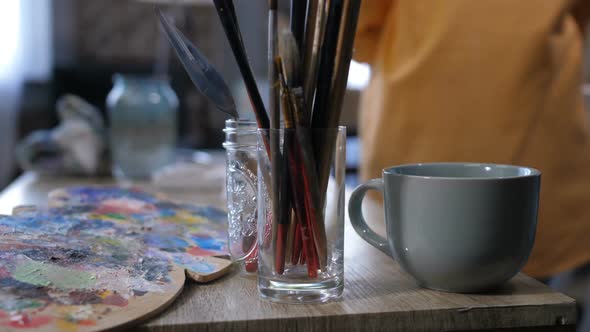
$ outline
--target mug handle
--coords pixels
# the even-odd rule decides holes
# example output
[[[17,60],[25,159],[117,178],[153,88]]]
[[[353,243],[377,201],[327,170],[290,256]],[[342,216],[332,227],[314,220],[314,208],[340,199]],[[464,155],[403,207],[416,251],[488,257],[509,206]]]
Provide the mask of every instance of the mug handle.
[[[387,239],[374,232],[367,224],[362,212],[362,202],[368,190],[374,190],[379,191],[383,196],[383,180],[380,178],[370,180],[366,183],[361,185],[354,189],[349,200],[348,210],[351,223],[356,232],[366,241],[389,256],[393,257],[393,255]]]

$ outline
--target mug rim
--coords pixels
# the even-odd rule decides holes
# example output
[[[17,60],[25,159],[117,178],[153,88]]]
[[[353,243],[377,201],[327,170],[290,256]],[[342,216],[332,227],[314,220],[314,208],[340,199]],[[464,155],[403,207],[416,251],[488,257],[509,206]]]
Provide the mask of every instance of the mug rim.
[[[531,167],[507,164],[469,162],[427,162],[423,163],[414,163],[402,164],[382,169],[382,174],[385,175],[397,176],[411,178],[427,179],[450,180],[491,180],[491,181],[526,178],[533,177],[539,177],[542,173],[537,169]],[[397,172],[394,170],[413,167],[418,168],[426,166],[435,166],[437,165],[472,167],[489,167],[505,169],[520,170],[525,170],[526,174],[506,176],[493,176],[489,177],[479,176],[468,177],[446,176],[433,176],[427,175],[405,174]]]

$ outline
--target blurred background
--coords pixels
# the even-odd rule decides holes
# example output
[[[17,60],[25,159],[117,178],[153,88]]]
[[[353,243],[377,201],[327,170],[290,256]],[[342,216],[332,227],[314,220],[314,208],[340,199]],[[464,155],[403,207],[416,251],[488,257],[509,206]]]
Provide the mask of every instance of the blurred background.
[[[173,53],[169,55],[168,42],[163,39],[150,1],[132,0],[4,0],[0,2],[0,136],[0,189],[23,171],[16,164],[14,151],[17,143],[36,130],[54,128],[59,122],[56,104],[59,98],[67,94],[77,95],[99,109],[107,124],[106,99],[113,86],[113,75],[117,73],[151,75],[159,67],[164,67],[179,101],[177,117],[178,129],[178,147],[190,149],[222,149],[224,121],[227,117],[206,100],[193,85]],[[221,72],[232,91],[241,114],[248,114],[249,102],[235,62],[211,1],[203,0],[183,0],[164,7],[180,27]],[[266,10],[266,0],[244,0],[235,2],[250,61],[262,91],[266,91],[266,37]],[[358,158],[358,143],[355,137],[359,92],[367,83],[370,75],[369,67],[353,62],[349,77],[349,86],[341,123],[348,126],[349,183],[356,183],[355,169]],[[288,16],[288,11],[283,10],[283,15]]]
[[[227,117],[206,100],[193,85],[163,37],[152,8],[154,0],[2,0],[0,4],[0,139],[0,188],[4,187],[23,171],[16,163],[15,152],[16,144],[36,130],[54,128],[59,122],[56,104],[59,98],[67,94],[77,95],[98,108],[108,126],[109,122],[106,102],[107,96],[113,88],[114,73],[151,75],[163,65],[179,101],[177,117],[178,147],[190,149],[222,149],[224,121]],[[181,29],[203,52],[221,73],[231,88],[241,114],[248,116],[250,105],[238,70],[211,0],[161,0],[166,11]],[[235,2],[249,58],[262,92],[266,92],[266,0],[242,0]],[[352,61],[348,87],[341,123],[348,127],[348,185],[357,184],[356,172],[360,151],[356,137],[359,93],[368,83],[370,75],[369,66]],[[584,77],[587,83],[590,79],[589,61],[585,61]],[[590,53],[590,34],[586,34],[586,59]],[[582,87],[586,96],[590,96],[590,84]],[[289,11],[284,8],[282,14],[286,20]]]

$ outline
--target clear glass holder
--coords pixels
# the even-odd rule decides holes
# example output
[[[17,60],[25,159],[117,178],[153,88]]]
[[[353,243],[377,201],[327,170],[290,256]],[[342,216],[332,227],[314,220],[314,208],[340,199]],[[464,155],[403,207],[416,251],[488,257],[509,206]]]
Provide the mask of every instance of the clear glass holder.
[[[286,303],[314,303],[331,301],[341,296],[344,286],[343,246],[344,242],[344,201],[346,145],[346,127],[330,129],[302,129],[258,130],[257,156],[258,160],[258,289],[261,297],[272,301]]]

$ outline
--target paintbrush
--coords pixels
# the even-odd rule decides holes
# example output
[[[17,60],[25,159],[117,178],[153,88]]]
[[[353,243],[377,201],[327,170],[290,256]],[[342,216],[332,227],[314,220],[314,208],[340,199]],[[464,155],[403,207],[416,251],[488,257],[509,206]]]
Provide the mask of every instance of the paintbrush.
[[[326,81],[319,83],[331,86],[329,92],[323,92],[318,99],[320,100],[317,110],[314,106],[312,126],[316,128],[336,128],[340,119],[342,104],[347,85],[350,63],[352,59],[354,40],[360,8],[361,0],[334,0],[335,4],[339,2],[343,2],[343,7],[341,17],[339,24],[336,48],[334,56],[329,58],[335,61],[328,61],[333,68],[330,82]],[[332,154],[325,151],[332,151],[336,137],[332,135],[325,135],[318,140],[315,140],[319,174],[320,184],[320,192],[324,192],[327,186],[330,167],[332,160]],[[325,198],[324,196],[321,200],[322,204]]]
[[[324,183],[327,183],[327,178],[329,174],[325,173],[325,167],[329,168],[330,164],[324,165],[323,162],[330,159],[325,157],[333,152],[327,149],[331,146],[327,144],[331,139],[332,132],[327,130],[325,118],[329,117],[329,113],[335,110],[328,109],[332,80],[334,72],[334,68],[340,24],[343,11],[343,0],[331,0],[330,4],[323,45],[322,45],[316,94],[313,106],[311,128],[324,129],[313,132],[314,153],[317,169],[317,173],[319,184],[320,202],[323,206],[324,199],[326,195],[325,190]]]
[[[299,133],[296,127],[291,94],[288,85],[295,83],[297,75],[288,72],[287,67],[294,70],[297,66],[293,63],[289,65],[284,64],[279,56],[276,61],[281,89],[282,108],[285,128],[283,162],[283,170],[287,164],[288,166],[284,173],[286,175],[288,171],[290,175],[282,178],[290,179],[293,208],[303,236],[296,240],[301,241],[306,254],[310,258],[307,265],[309,277],[317,277],[317,269],[325,267],[317,262],[325,260],[325,233],[318,229],[318,225],[323,225],[321,214],[316,204],[318,200],[313,198],[312,193],[317,192],[317,182],[312,181],[315,177],[315,168],[309,162],[313,156],[310,146],[303,147],[298,144],[300,140],[296,139]],[[289,228],[295,229],[288,224],[288,220],[283,220],[278,222],[277,233],[277,254],[274,259],[277,273],[282,273],[286,259],[285,255],[288,250],[283,249],[286,242],[285,238],[289,238],[287,232]],[[281,53],[292,51],[289,55],[290,61],[297,59],[297,48],[289,32],[281,35],[283,47]],[[298,262],[291,254],[290,259],[294,265]],[[284,47],[285,40],[291,47]],[[292,77],[288,83],[286,76]],[[298,249],[293,248],[292,252],[298,252]],[[315,241],[319,238],[324,240],[320,242]],[[301,248],[300,244],[296,243],[297,248]],[[301,150],[310,151],[306,153]],[[295,237],[294,233],[291,237]]]
[[[326,20],[326,13],[325,9],[326,3],[330,0],[309,0],[307,18],[307,22],[305,32],[303,59],[303,69],[304,81],[303,86],[305,105],[304,114],[305,118],[310,116],[314,98],[319,60],[320,53]]]
[[[284,260],[289,261],[294,265],[298,264],[299,254],[295,254],[295,247],[300,247],[301,238],[296,238],[295,235],[296,228],[304,216],[305,208],[301,180],[297,175],[298,169],[296,164],[297,160],[294,156],[294,133],[295,124],[294,109],[291,104],[291,95],[290,88],[300,82],[299,67],[300,61],[297,50],[297,46],[292,34],[289,30],[283,30],[279,37],[278,44],[278,48],[280,56],[276,59],[275,63],[279,73],[279,80],[281,89],[281,108],[284,120],[285,133],[284,142],[284,155],[289,156],[286,162],[289,166],[288,170],[291,178],[291,188],[294,216],[291,220],[287,234],[287,240]],[[295,54],[289,51],[294,48]],[[297,255],[296,259],[293,255]]]
[[[322,47],[319,67],[318,71],[317,88],[313,107],[312,120],[311,124],[313,128],[327,128],[323,126],[327,124],[325,120],[333,110],[328,109],[330,93],[332,86],[332,82],[335,69],[334,66],[338,43],[338,39],[340,28],[340,24],[343,13],[343,4],[344,0],[332,0],[330,4],[328,17],[324,39]],[[316,157],[320,156],[316,152]]]
[[[309,122],[305,120],[304,111],[303,91],[302,86],[303,82],[302,75],[302,63],[296,40],[292,32],[288,30],[283,30],[279,39],[279,52],[282,60],[283,74],[285,76],[286,84],[288,88],[291,107],[295,123],[298,126],[309,127]]]
[[[275,57],[278,55],[277,32],[278,19],[277,14],[277,0],[269,0],[268,23],[268,70],[269,92],[270,135],[270,155],[269,159],[271,164],[271,206],[274,225],[272,235],[273,251],[275,256],[277,255],[277,232],[283,222],[281,216],[281,204],[280,199],[285,195],[281,195],[280,180],[281,165],[280,146],[280,125],[279,84],[278,75],[275,63]],[[279,272],[279,267],[275,266],[275,271]],[[275,257],[275,263],[277,261],[277,257]]]
[[[280,89],[277,69],[275,63],[276,58],[278,55],[278,40],[277,31],[278,27],[277,4],[277,0],[269,0],[268,27],[268,76],[270,92],[269,93],[269,112],[271,120],[270,129],[280,129],[280,112],[279,89]]]
[[[339,32],[333,66],[333,72],[329,97],[328,112],[323,112],[313,119],[317,123],[316,127],[331,128],[336,127],[340,117],[343,99],[347,84],[349,71],[353,53],[354,41],[360,8],[361,0],[344,0],[344,5],[340,22]]]
[[[246,53],[233,4],[232,0],[213,0],[219,17],[243,79],[254,111],[259,128],[269,128],[270,126],[267,114],[250,65]]]
[[[291,31],[287,29],[281,31],[278,42],[279,46],[279,52],[281,60],[280,63],[285,82],[286,88],[290,89],[300,87],[302,83],[301,76],[301,64],[300,55],[295,37]]]
[[[240,32],[239,25],[234,5],[233,0],[221,0],[222,3],[223,1],[223,6],[219,7],[218,7],[216,3],[216,8],[218,9],[225,8],[229,14],[238,33],[237,35],[243,48],[245,49],[241,33]],[[213,1],[216,2],[216,0]]]
[[[304,45],[306,17],[308,0],[291,0],[290,15],[290,28],[295,40],[300,54],[301,54]]]
[[[292,197],[298,197],[297,188],[294,181],[289,181],[290,178],[295,178],[293,173],[289,167],[289,165],[294,163],[292,143],[293,139],[292,131],[294,124],[291,108],[289,104],[289,95],[284,73],[280,70],[282,66],[281,56],[275,58],[275,68],[277,68],[277,72],[280,89],[280,99],[284,122],[283,143],[284,144],[281,163],[281,171],[280,196],[285,195],[289,188],[291,189]],[[275,269],[278,274],[283,274],[287,255],[288,232],[291,227],[291,219],[289,215],[290,210],[289,205],[290,202],[288,197],[281,197],[279,209],[281,214],[277,222],[275,261]],[[301,207],[297,199],[293,203],[293,207],[297,214]],[[291,171],[291,176],[286,175]]]
[[[289,94],[289,107],[291,110],[290,120],[296,122],[292,124],[292,128],[297,124],[296,134],[298,138],[296,144],[289,145],[293,149],[297,149],[299,158],[295,160],[300,166],[304,173],[298,175],[302,179],[304,188],[310,189],[302,192],[307,204],[305,204],[307,214],[311,219],[308,221],[310,233],[314,241],[317,252],[311,254],[318,260],[320,270],[325,266],[327,253],[325,231],[323,219],[322,207],[319,204],[320,200],[316,169],[311,140],[311,133],[308,129],[308,124],[302,121],[301,110],[303,104],[300,99],[301,83],[299,54],[295,39],[290,30],[286,30],[281,33],[279,41],[279,49],[281,57],[284,61],[279,62],[282,70],[282,74],[286,79],[284,83],[286,92]],[[284,125],[287,126],[287,120]]]
[[[178,56],[187,73],[196,87],[211,101],[215,104],[218,109],[236,118],[238,117],[235,103],[229,89],[221,76],[210,63],[206,57],[179,31],[170,23],[157,5],[154,8],[167,38]]]

